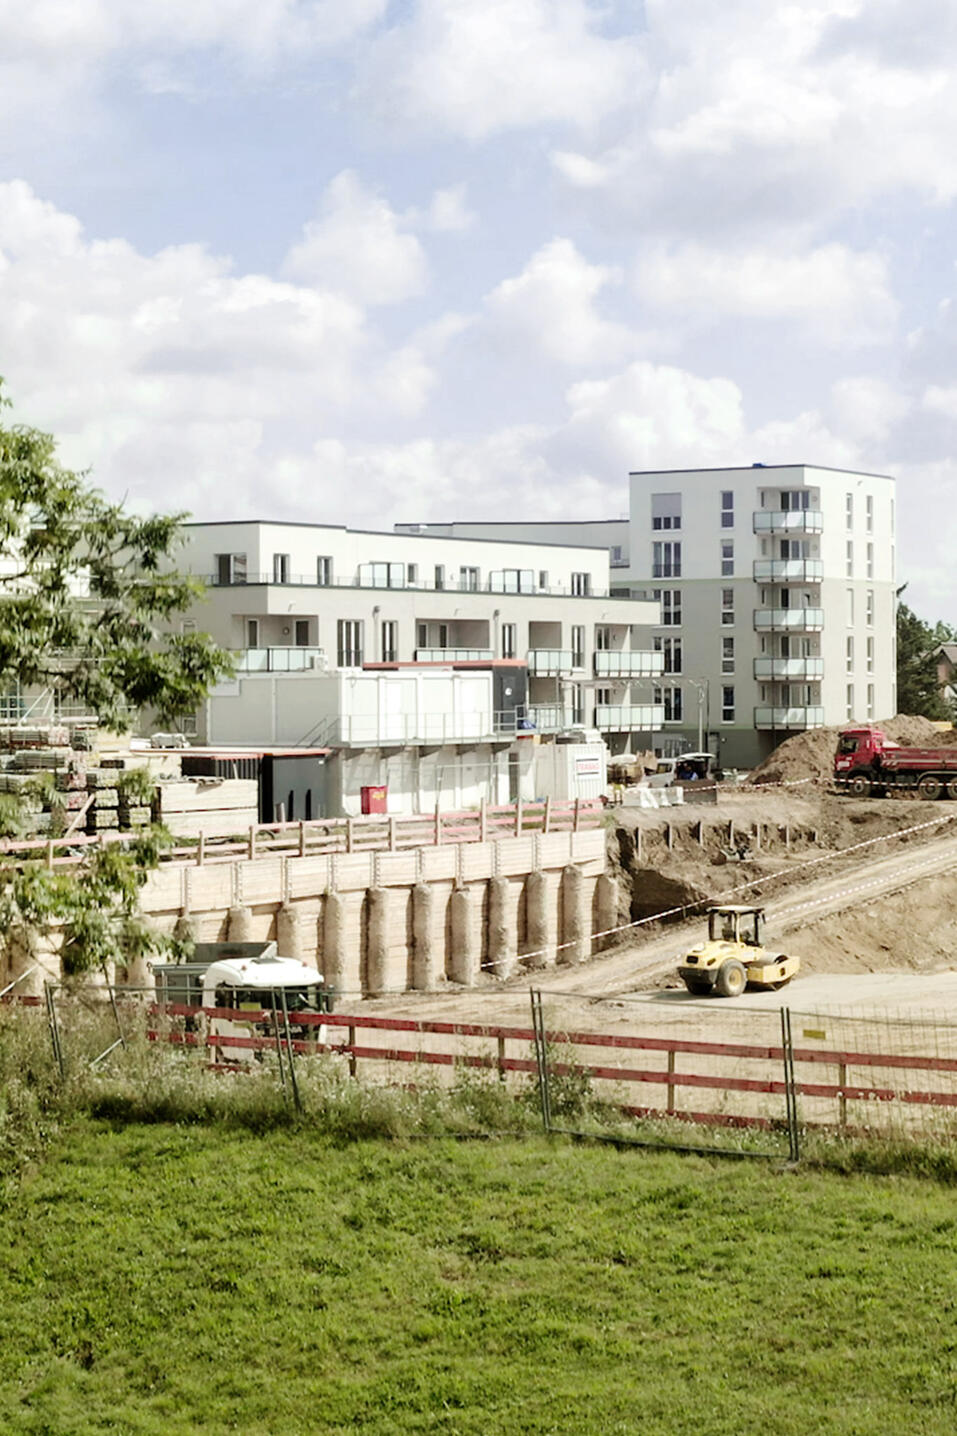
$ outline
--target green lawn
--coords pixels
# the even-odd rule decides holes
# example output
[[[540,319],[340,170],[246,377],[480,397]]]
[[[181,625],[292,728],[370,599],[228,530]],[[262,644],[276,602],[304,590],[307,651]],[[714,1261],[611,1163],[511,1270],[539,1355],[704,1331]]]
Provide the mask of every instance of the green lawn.
[[[219,1126],[109,1126],[87,1121],[74,1126],[31,1173],[0,1220],[0,1430],[78,1436],[96,1432],[391,1433],[763,1433],[953,1433],[957,1424],[957,1207],[952,1189],[911,1179],[786,1172],[758,1164],[528,1140],[331,1144],[290,1131],[257,1136]]]

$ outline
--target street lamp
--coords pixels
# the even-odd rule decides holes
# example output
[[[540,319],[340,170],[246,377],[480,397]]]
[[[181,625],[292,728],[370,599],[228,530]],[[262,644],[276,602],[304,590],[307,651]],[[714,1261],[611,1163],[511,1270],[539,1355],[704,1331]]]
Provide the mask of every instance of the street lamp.
[[[697,697],[698,729],[698,751],[703,752],[704,735],[706,728],[710,728],[710,678],[689,678],[685,680],[695,688]]]

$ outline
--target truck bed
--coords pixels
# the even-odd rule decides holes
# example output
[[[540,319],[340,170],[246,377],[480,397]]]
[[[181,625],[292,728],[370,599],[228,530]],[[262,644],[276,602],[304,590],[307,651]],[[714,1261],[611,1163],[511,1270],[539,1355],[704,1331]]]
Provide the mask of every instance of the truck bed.
[[[885,771],[957,771],[957,746],[941,749],[907,748],[885,751],[881,756],[881,768]]]

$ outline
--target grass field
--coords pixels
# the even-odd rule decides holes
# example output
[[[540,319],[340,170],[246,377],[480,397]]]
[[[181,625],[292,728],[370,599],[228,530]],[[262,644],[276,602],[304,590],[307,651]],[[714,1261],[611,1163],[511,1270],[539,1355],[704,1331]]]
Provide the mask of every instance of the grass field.
[[[529,1140],[330,1143],[308,1132],[276,1131],[259,1136],[224,1126],[110,1125],[81,1118],[34,1167],[3,1213],[0,1276],[0,1430],[75,1436],[104,1432],[305,1433],[741,1433],[952,1433],[957,1425],[957,1212],[952,1189],[911,1179],[776,1170],[767,1165]]]

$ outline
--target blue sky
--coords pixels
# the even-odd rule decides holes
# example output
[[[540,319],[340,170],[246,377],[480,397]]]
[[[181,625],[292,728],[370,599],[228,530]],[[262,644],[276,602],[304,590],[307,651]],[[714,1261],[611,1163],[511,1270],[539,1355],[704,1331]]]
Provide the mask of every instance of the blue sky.
[[[628,469],[803,461],[895,473],[899,479],[899,576],[926,617],[957,621],[952,555],[957,547],[957,330],[954,205],[957,194],[957,10],[944,0],[502,0],[64,0],[0,1],[0,368],[18,417],[56,432],[66,459],[139,507],[185,508],[199,518],[271,516],[375,526],[416,519],[607,516],[626,510]]]

